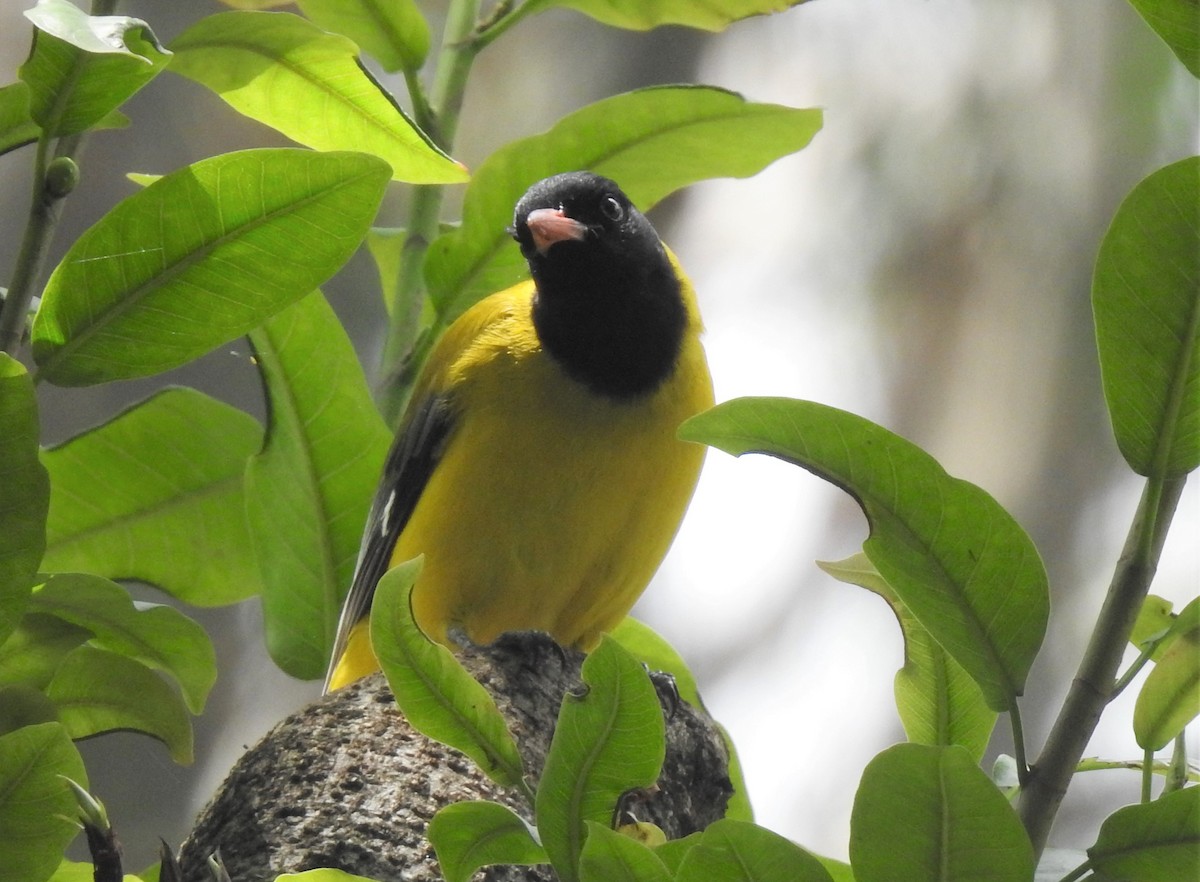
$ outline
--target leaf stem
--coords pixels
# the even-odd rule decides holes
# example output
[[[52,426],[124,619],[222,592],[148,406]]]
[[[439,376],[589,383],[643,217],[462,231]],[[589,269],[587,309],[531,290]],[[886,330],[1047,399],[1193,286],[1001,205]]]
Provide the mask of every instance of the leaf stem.
[[[415,358],[425,297],[423,268],[425,253],[438,232],[444,192],[444,186],[419,186],[414,189],[405,244],[382,362],[383,383],[380,403],[386,422],[394,427],[406,403],[420,359]],[[420,108],[418,119],[434,142],[448,154],[452,150],[470,70],[479,48],[470,38],[479,14],[480,0],[452,0],[449,8],[440,51],[428,100],[413,81],[408,84],[415,108]]]
[[[1017,768],[1018,782],[1023,790],[1029,779],[1029,773],[1023,729],[1018,703],[1015,699],[1009,709],[1009,715],[1014,747],[1014,757]]]
[[[1087,860],[1069,873],[1061,878],[1058,882],[1076,882],[1086,876],[1092,869],[1090,860]]]
[[[481,22],[475,32],[473,39],[477,50],[488,45],[508,30],[526,15],[528,2],[516,2],[516,0],[500,0],[486,20]]]
[[[53,198],[47,191],[47,159],[50,137],[43,131],[37,143],[30,208],[13,276],[6,296],[0,309],[0,351],[15,353],[22,340],[37,281],[41,273],[61,208],[61,198]]]
[[[1096,624],[1072,685],[1020,799],[1019,814],[1038,856],[1046,845],[1049,831],[1075,769],[1116,686],[1115,676],[1137,615],[1155,573],[1165,537],[1186,480],[1186,474],[1169,478],[1153,477],[1148,480]]]
[[[1181,787],[1188,781],[1200,782],[1200,770],[1188,764],[1185,754],[1181,766],[1176,765],[1177,757],[1173,756],[1170,764],[1159,760],[1154,761],[1151,770],[1153,774],[1162,775],[1168,778],[1168,785],[1172,776],[1179,776],[1180,784],[1176,787],[1167,787],[1164,792]],[[1144,765],[1143,760],[1102,760],[1094,757],[1081,760],[1075,772],[1085,772],[1111,770],[1142,770]]]
[[[1109,700],[1115,699],[1130,683],[1150,660],[1157,649],[1160,641],[1153,641],[1146,646],[1126,671],[1119,677],[1112,690]]]
[[[1172,757],[1166,775],[1162,795],[1183,789],[1189,778],[1189,767],[1186,748],[1186,729],[1178,734],[1174,740]]]
[[[1153,777],[1154,751],[1148,748],[1144,752],[1142,766],[1140,802],[1144,804],[1152,801],[1152,785]]]
[[[51,136],[43,129],[37,143],[30,210],[13,274],[7,293],[0,305],[0,351],[13,354],[22,341],[37,282],[40,277],[61,210],[62,202],[78,181],[72,157],[81,146],[85,132],[59,139],[53,162],[49,160]],[[119,0],[93,0],[89,11],[92,16],[111,15]],[[62,174],[47,175],[53,163]],[[60,95],[57,100],[60,105],[64,103],[66,95]],[[73,80],[66,90],[73,88]]]

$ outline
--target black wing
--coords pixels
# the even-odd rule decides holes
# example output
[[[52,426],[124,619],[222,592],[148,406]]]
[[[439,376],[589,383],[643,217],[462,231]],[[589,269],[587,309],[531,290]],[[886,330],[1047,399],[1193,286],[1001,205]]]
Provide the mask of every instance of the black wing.
[[[324,688],[328,692],[330,675],[344,651],[352,627],[369,612],[377,583],[388,568],[394,548],[444,450],[446,441],[454,422],[447,397],[430,395],[421,404],[394,441],[385,462],[382,476],[374,497],[367,521],[351,586],[342,608]]]

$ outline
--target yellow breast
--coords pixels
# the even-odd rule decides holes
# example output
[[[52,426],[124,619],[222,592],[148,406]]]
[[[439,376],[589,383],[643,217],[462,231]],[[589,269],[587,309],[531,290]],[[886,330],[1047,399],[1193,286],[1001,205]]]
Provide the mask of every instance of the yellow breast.
[[[529,316],[531,285],[525,284],[482,301],[454,326],[461,339],[448,341],[423,393],[450,393],[456,418],[447,446],[395,548],[392,563],[425,554],[425,566],[412,595],[417,624],[433,639],[446,643],[448,629],[460,629],[475,643],[487,643],[506,630],[544,629],[563,645],[589,649],[627,614],[663,559],[693,492],[705,449],[674,437],[681,421],[712,405],[711,381],[698,336],[700,324],[688,289],[690,324],[675,373],[651,395],[620,401],[596,395],[566,376],[538,344]]]

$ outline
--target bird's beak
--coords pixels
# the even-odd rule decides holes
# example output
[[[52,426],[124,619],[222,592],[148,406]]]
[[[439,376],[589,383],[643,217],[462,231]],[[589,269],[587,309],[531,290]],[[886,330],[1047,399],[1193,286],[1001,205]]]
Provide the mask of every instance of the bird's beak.
[[[526,223],[538,254],[544,255],[552,245],[562,241],[571,240],[579,241],[584,239],[588,229],[586,225],[569,217],[560,209],[537,209],[529,213]]]

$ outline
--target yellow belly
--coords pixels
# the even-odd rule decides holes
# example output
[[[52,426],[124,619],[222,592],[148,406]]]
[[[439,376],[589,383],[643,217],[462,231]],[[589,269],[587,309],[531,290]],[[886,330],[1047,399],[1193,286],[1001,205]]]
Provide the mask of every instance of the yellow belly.
[[[589,649],[625,616],[652,577],[670,545],[695,486],[705,448],[677,440],[675,433],[680,422],[712,404],[712,391],[700,344],[688,338],[675,376],[649,397],[621,402],[593,396],[565,377],[543,352],[500,351],[483,364],[472,362],[470,379],[461,386],[461,418],[395,549],[392,564],[425,554],[425,566],[412,594],[416,623],[434,640],[446,643],[448,629],[459,629],[475,643],[486,643],[508,630],[544,630],[564,645]]]

